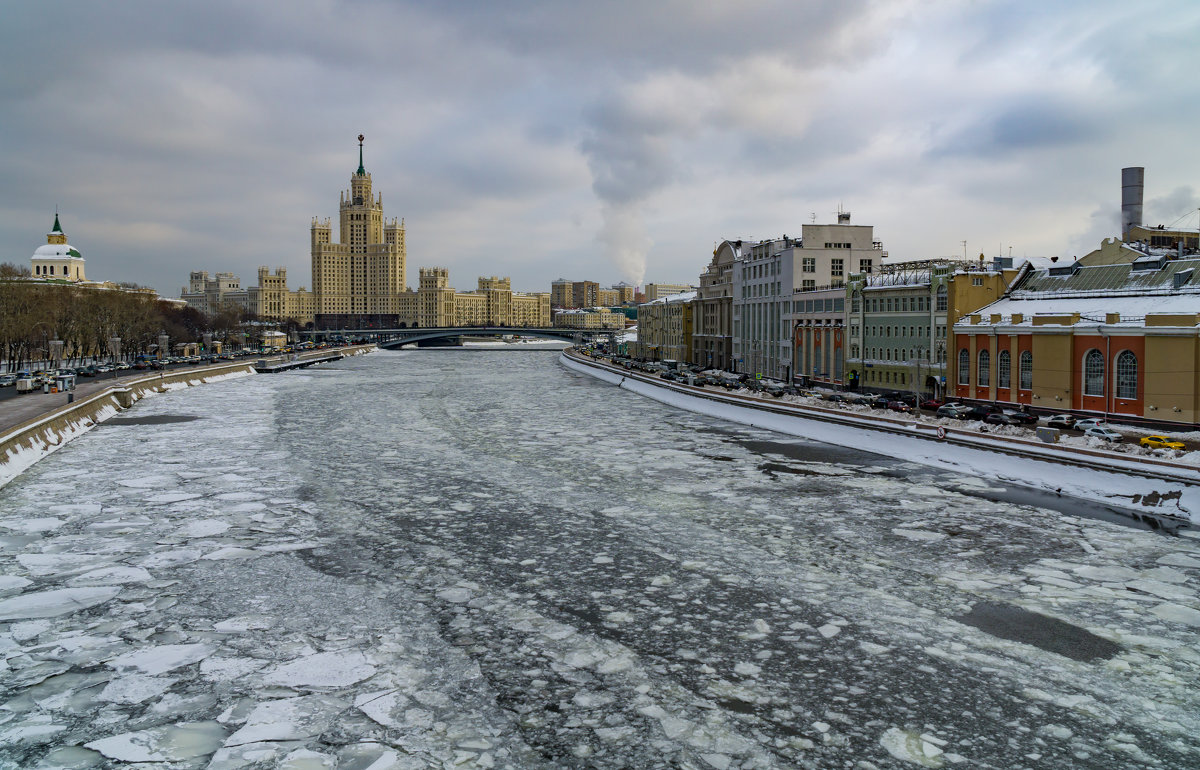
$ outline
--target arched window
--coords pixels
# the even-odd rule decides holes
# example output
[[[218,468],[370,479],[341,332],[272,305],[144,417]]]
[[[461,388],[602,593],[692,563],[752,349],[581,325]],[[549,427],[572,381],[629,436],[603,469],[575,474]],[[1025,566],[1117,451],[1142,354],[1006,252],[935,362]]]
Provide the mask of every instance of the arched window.
[[[945,284],[938,285],[936,296],[936,311],[947,311],[947,290]]]
[[[958,362],[958,383],[961,385],[969,385],[969,353],[967,349],[961,349],[959,353]]]
[[[986,387],[990,384],[990,355],[989,350],[979,350],[978,357],[977,380],[977,386]]]
[[[997,387],[1007,389],[1011,387],[1011,364],[1009,351],[1005,350],[999,352],[997,362],[998,378]]]
[[[1030,390],[1032,387],[1032,378],[1033,372],[1032,359],[1032,355],[1030,351],[1022,351],[1019,357],[1019,388],[1025,390]]]
[[[1104,396],[1105,364],[1103,355],[1098,349],[1091,349],[1084,357],[1084,395],[1093,396]]]
[[[1132,352],[1127,350],[1121,352],[1116,359],[1116,397],[1123,399],[1137,399],[1137,371],[1138,365],[1136,355]]]

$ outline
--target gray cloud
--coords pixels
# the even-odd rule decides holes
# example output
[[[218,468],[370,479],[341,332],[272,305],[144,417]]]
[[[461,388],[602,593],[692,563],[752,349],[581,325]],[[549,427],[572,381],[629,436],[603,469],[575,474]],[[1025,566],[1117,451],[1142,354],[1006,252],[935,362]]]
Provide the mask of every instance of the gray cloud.
[[[1063,253],[1119,202],[1119,166],[1146,165],[1148,201],[1194,185],[1195,47],[1162,43],[1195,38],[1200,10],[1183,0],[1131,7],[1115,2],[1052,4],[886,2],[608,3],[602,4],[298,0],[285,8],[224,0],[184,5],[135,0],[110,5],[67,1],[8,5],[0,36],[0,260],[24,262],[42,240],[58,203],[71,241],[84,251],[92,277],[139,281],[174,293],[191,269],[231,270],[250,280],[258,264],[288,266],[293,285],[309,284],[309,217],[335,216],[337,196],[357,163],[354,135],[367,134],[366,159],[389,216],[404,216],[409,224],[410,265],[448,265],[457,284],[469,287],[478,273],[509,273],[521,289],[545,289],[559,274],[608,282],[642,275],[669,282],[694,280],[719,238],[794,233],[814,210],[823,221],[843,202],[898,255],[953,253],[958,242],[1019,244],[1032,253]]]

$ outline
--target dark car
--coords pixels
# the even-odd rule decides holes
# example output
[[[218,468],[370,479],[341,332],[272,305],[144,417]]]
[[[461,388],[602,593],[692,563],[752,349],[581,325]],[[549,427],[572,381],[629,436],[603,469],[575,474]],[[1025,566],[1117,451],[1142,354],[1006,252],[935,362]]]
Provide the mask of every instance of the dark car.
[[[968,420],[986,420],[989,415],[1004,412],[999,407],[988,405],[977,405],[968,410],[964,418]]]
[[[947,404],[939,407],[936,413],[938,417],[947,417],[957,419],[966,419],[971,409],[961,404]]]
[[[888,396],[879,396],[872,399],[869,403],[870,408],[886,409],[892,401]]]
[[[989,413],[983,420],[986,424],[1000,425],[1014,425],[1018,424],[1012,416],[1001,411]]]
[[[1020,410],[1005,410],[1004,414],[1008,416],[1015,424],[1026,426],[1031,425],[1036,425],[1038,422],[1038,417],[1026,411]]]

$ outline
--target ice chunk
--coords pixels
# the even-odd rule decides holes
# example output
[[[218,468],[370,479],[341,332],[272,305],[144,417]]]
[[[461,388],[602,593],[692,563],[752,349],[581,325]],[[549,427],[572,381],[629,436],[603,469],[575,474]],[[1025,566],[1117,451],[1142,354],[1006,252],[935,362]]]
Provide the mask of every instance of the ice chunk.
[[[1172,603],[1164,603],[1152,608],[1151,613],[1164,620],[1200,628],[1200,611],[1192,608]]]
[[[92,586],[115,585],[150,581],[154,577],[142,567],[114,566],[99,569],[79,575],[68,580],[68,585],[75,586]]]
[[[1200,568],[1200,558],[1193,557],[1182,553],[1172,553],[1163,556],[1157,559],[1157,563],[1171,566],[1193,568]]]
[[[249,658],[208,657],[201,661],[200,668],[201,674],[210,680],[219,681],[231,681],[258,670],[267,665],[265,661]]]
[[[408,699],[397,691],[390,691],[367,693],[358,696],[354,702],[356,707],[373,720],[386,727],[397,728],[404,725],[403,713],[401,709],[408,703]]]
[[[285,756],[278,766],[279,770],[332,770],[337,767],[337,761],[335,757],[305,749],[298,749]]]
[[[176,566],[193,562],[201,558],[202,553],[199,549],[191,548],[175,549],[154,553],[141,560],[140,564],[145,567],[154,568]]]
[[[336,651],[314,654],[291,661],[278,667],[264,677],[264,681],[271,684],[293,687],[304,687],[335,688],[346,687],[373,676],[376,670],[361,652],[355,651],[346,652]]]
[[[118,670],[133,669],[146,674],[160,674],[184,666],[199,662],[213,653],[216,649],[208,644],[199,643],[195,644],[177,644],[159,645],[140,649],[115,658],[108,662],[110,666]]]
[[[218,549],[205,555],[201,558],[207,560],[221,560],[244,559],[255,558],[263,555],[262,552],[251,549],[231,546]]]
[[[884,732],[880,739],[880,743],[889,754],[898,759],[926,767],[940,767],[944,764],[941,755],[944,751],[933,742],[922,738],[919,734],[893,727]]]
[[[159,696],[172,686],[176,680],[133,674],[112,679],[98,696],[98,700],[123,704],[137,704]]]
[[[24,577],[8,575],[0,575],[0,592],[14,592],[29,585],[33,582]]]
[[[181,762],[200,758],[213,753],[219,748],[225,735],[224,727],[215,722],[198,722],[194,723],[184,723],[117,735],[85,744],[86,747],[100,752],[110,759],[128,762]]]
[[[94,554],[54,553],[45,553],[41,554],[21,554],[16,557],[17,561],[32,575],[40,577],[75,574],[98,568],[111,562],[112,558]]]
[[[839,626],[830,623],[822,626],[817,629],[820,634],[825,638],[831,638],[840,633],[841,629]]]
[[[113,587],[77,587],[27,593],[0,601],[0,620],[53,617],[75,612],[107,602],[117,595],[121,589]]]
[[[893,528],[891,533],[911,540],[920,541],[935,541],[947,538],[945,533],[922,530],[918,530],[898,528]]]
[[[177,533],[183,537],[196,538],[210,537],[221,534],[228,530],[231,526],[226,522],[213,519],[203,519],[188,523],[179,529]]]
[[[341,712],[349,706],[348,702],[322,695],[311,695],[259,703],[248,716],[245,725],[225,741],[226,748],[264,741],[304,740],[319,735],[330,727]]]
[[[452,588],[444,589],[437,592],[437,597],[443,601],[455,604],[461,604],[470,601],[473,595],[469,589],[461,587],[454,587]]]
[[[32,534],[50,531],[57,529],[65,523],[60,519],[52,517],[45,518],[40,518],[20,519],[8,521],[0,521],[0,526],[10,530],[27,534]]]

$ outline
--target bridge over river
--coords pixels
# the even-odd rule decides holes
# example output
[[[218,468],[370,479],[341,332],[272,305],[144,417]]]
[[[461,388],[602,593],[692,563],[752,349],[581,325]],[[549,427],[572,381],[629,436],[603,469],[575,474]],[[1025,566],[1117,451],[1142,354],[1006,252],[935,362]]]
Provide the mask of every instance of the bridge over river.
[[[323,330],[304,332],[305,337],[316,340],[340,336],[375,340],[380,348],[395,349],[414,344],[447,341],[452,344],[464,337],[485,337],[512,336],[533,337],[570,342],[577,344],[607,339],[611,342],[615,334],[614,330],[594,330],[563,328],[479,326],[463,326],[459,327],[418,327],[391,329],[359,329]]]

